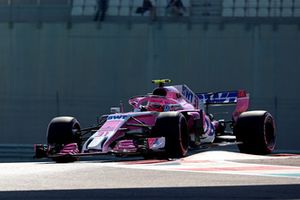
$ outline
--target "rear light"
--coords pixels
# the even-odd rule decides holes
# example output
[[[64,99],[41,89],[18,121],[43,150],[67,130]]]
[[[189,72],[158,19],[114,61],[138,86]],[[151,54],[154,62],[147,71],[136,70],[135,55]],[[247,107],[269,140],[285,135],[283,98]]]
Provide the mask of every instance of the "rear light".
[[[238,90],[237,97],[238,98],[246,97],[247,95],[246,91],[244,90]]]

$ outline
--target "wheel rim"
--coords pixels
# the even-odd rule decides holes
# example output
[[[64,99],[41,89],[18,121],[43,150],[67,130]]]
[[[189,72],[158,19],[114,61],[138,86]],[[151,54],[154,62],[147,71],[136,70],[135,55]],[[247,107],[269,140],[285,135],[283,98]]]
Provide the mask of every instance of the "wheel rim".
[[[274,124],[272,118],[268,116],[267,118],[266,116],[264,131],[265,133],[264,137],[265,135],[265,142],[267,147],[271,152],[274,148],[275,144],[275,131]]]
[[[185,155],[187,153],[188,145],[187,129],[187,124],[184,119],[185,118],[181,118],[180,127],[180,143],[183,155]]]

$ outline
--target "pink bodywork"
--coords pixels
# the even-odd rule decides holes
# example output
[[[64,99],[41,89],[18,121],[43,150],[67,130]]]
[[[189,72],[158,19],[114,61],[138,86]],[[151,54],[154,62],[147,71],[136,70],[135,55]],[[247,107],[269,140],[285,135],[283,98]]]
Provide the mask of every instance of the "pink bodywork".
[[[235,109],[232,115],[234,121],[237,121],[238,118],[241,113],[247,111],[249,107],[249,94],[246,94],[246,92],[242,90],[243,91],[239,91],[239,95],[238,95]]]
[[[196,110],[194,106],[181,96],[179,92],[174,88],[169,87],[166,96],[149,95],[141,96],[134,97],[129,100],[129,104],[132,105],[135,112],[121,113],[114,114],[109,116],[106,122],[93,136],[94,140],[103,141],[103,146],[101,146],[101,152],[107,152],[111,150],[118,152],[134,152],[137,150],[136,145],[133,144],[133,140],[128,139],[120,140],[116,139],[121,138],[126,134],[124,130],[128,130],[132,131],[141,129],[140,125],[144,125],[148,127],[154,127],[158,112],[169,111],[174,111],[187,112],[191,116],[188,122],[188,124],[191,130],[193,126],[193,120],[196,118],[200,118],[199,114],[199,110]],[[159,146],[160,142],[159,138],[147,138],[148,145],[150,149],[155,146]],[[92,149],[99,150],[99,146],[90,147],[92,145],[89,145],[89,151]],[[110,145],[117,140],[115,145],[113,149],[111,149]],[[142,112],[141,113],[141,109],[142,105],[146,111]]]
[[[203,118],[204,131],[207,136],[211,136],[215,134],[214,131],[218,123],[215,121],[211,122],[210,118],[205,114],[203,109],[201,113],[198,105],[194,105],[185,98],[180,93],[175,87],[168,87],[167,90],[166,96],[149,95],[133,97],[134,98],[129,99],[129,104],[132,105],[135,112],[120,113],[109,115],[104,125],[90,138],[90,142],[86,142],[86,145],[81,152],[99,151],[106,153],[110,151],[124,153],[133,153],[137,151],[137,148],[131,139],[118,140],[118,139],[124,137],[127,130],[133,131],[141,129],[142,126],[149,127],[154,127],[159,112],[170,111],[185,112],[188,117],[188,128],[190,132],[194,132],[194,120]],[[249,97],[243,90],[237,97],[235,110],[232,115],[234,122],[240,114],[248,109],[249,103]],[[154,138],[147,138],[148,146],[151,150],[155,145],[159,147],[160,138]],[[73,143],[64,147],[61,153],[76,153],[76,147]],[[143,107],[147,110],[141,113],[141,107]],[[113,149],[111,149],[111,144],[115,142]],[[202,112],[203,117],[199,116]],[[195,102],[199,102],[197,98]],[[150,106],[155,105],[156,107]]]
[[[132,131],[136,131],[141,130],[141,127],[152,127],[155,125],[155,121],[157,116],[157,112],[130,112],[128,113],[120,113],[109,115],[104,125],[91,137],[91,142],[83,150],[83,152],[87,150],[89,151],[100,151],[104,153],[111,151],[115,152],[132,153],[137,151],[136,145],[133,144],[133,140],[128,139],[118,140],[118,139],[123,137],[128,130]],[[116,143],[111,150],[111,144],[115,142]],[[149,137],[149,143],[151,146],[152,142]]]

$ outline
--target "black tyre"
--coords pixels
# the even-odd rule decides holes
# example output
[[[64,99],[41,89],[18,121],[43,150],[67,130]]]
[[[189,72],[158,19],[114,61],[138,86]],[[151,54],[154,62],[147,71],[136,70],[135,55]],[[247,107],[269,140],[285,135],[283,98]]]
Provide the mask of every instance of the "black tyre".
[[[155,127],[154,129],[156,133],[164,137],[165,137],[165,156],[169,158],[178,158],[183,157],[187,154],[189,141],[188,134],[188,129],[186,120],[183,114],[175,112],[166,112],[164,113],[160,113],[156,121]]]
[[[72,143],[77,143],[77,144],[80,150],[81,146],[80,131],[80,125],[78,121],[75,118],[71,117],[57,117],[53,119],[52,119],[48,126],[47,135],[47,143],[50,145],[57,146],[61,146]]]
[[[241,144],[238,144],[239,150],[243,153],[256,154],[260,155],[269,154],[274,150],[276,141],[276,136],[275,131],[276,133],[275,123],[273,118],[271,114],[266,111],[249,111],[241,114],[238,119],[234,127],[234,133],[237,139],[237,142],[241,142]]]

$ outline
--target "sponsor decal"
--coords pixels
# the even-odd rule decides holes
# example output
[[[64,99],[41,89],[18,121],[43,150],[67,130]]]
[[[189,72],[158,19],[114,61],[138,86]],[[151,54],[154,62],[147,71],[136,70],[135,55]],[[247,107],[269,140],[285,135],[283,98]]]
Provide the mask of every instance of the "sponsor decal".
[[[170,111],[170,109],[171,109],[169,105],[164,105],[164,111]]]
[[[230,92],[226,92],[208,93],[203,93],[197,94],[201,102],[206,103],[236,103],[237,99],[237,93],[236,91],[232,91]]]
[[[204,133],[208,135],[209,136],[213,136],[214,134],[214,126],[213,125],[208,118],[205,118],[205,120]]]
[[[194,98],[194,95],[192,91],[184,85],[182,87],[182,94],[188,101],[193,102]]]
[[[174,111],[182,109],[182,106],[179,104],[167,104],[163,106],[164,111]]]
[[[192,103],[195,108],[199,108],[199,102],[200,104],[198,96],[194,94],[192,90],[190,90],[187,86],[183,85],[182,86],[182,94],[188,101]]]
[[[124,120],[129,116],[127,115],[109,115],[107,119],[108,121],[111,120]]]

